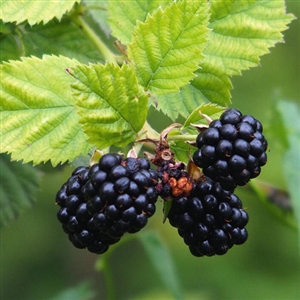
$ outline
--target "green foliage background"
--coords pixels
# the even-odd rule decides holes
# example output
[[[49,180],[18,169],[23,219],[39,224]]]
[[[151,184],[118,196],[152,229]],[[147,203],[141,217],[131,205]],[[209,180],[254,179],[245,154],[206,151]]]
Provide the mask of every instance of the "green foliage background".
[[[290,220],[291,211],[277,211],[275,207],[266,206],[255,191],[255,185],[237,190],[250,216],[248,242],[240,247],[234,247],[224,256],[199,259],[191,256],[186,246],[179,237],[175,229],[167,224],[162,224],[162,203],[158,203],[156,215],[149,222],[146,231],[158,233],[173,257],[182,288],[187,299],[207,300],[220,299],[273,299],[299,299],[300,293],[299,286],[300,270],[299,247],[299,233],[283,221]],[[68,177],[72,169],[68,167],[59,167],[55,169],[47,164],[38,167],[41,184],[35,204],[6,227],[0,229],[0,261],[1,275],[0,298],[4,300],[59,299],[63,300],[70,299],[86,300],[91,299],[105,299],[105,281],[102,273],[96,270],[95,265],[96,256],[87,252],[75,249],[63,234],[55,216],[58,208],[53,204],[56,191]],[[291,132],[284,128],[285,121],[291,119],[296,123],[300,112],[300,93],[299,89],[300,67],[299,53],[300,49],[299,21],[300,13],[300,1],[287,1],[287,10],[295,15],[298,19],[289,25],[290,29],[284,33],[285,44],[279,44],[271,50],[271,54],[262,57],[260,67],[244,72],[242,76],[232,78],[233,89],[232,94],[233,105],[245,113],[252,114],[264,124],[265,132],[270,144],[269,161],[263,170],[259,180],[263,182],[271,182],[277,187],[286,190],[292,177],[288,177],[290,168],[295,161],[290,161],[286,154],[286,148],[300,150],[298,140],[289,139]],[[117,248],[108,258],[111,265],[117,299],[173,299],[172,286],[167,289],[142,245],[141,241],[133,239]],[[159,119],[151,107],[149,116],[162,121],[154,126],[161,129],[170,124],[171,120],[163,116]],[[291,191],[299,197],[300,193],[299,184],[295,183]],[[162,256],[156,255],[157,262],[162,263]],[[23,30],[30,30],[34,38],[34,29],[28,27]],[[299,130],[299,122],[292,125]],[[94,47],[86,45],[90,51]]]

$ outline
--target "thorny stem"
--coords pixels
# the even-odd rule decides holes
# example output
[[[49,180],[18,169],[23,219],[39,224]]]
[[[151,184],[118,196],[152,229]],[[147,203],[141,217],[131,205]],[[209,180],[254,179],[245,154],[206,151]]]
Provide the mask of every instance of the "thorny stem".
[[[74,11],[70,16],[72,20],[85,34],[93,43],[99,51],[104,57],[108,62],[115,63],[117,64],[117,59],[115,55],[110,50],[100,38],[91,28],[84,20],[80,15],[82,12],[82,8],[80,7]]]

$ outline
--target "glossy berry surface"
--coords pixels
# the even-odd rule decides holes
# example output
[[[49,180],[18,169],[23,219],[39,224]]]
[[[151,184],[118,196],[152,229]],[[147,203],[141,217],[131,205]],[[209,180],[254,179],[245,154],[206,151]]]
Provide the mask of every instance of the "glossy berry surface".
[[[155,205],[158,195],[156,188],[158,178],[156,172],[150,168],[150,164],[145,158],[128,158],[124,159],[118,154],[113,153],[103,155],[97,164],[90,167],[79,167],[74,170],[71,176],[56,194],[56,202],[60,207],[57,217],[63,228],[64,232],[68,234],[70,240],[76,248],[86,248],[91,252],[99,254],[106,252],[111,245],[119,241],[126,232],[131,233],[139,232],[147,223],[149,218],[154,214],[156,209]]]
[[[226,253],[233,245],[241,245],[247,240],[248,234],[245,228],[248,222],[248,214],[242,207],[242,203],[236,195],[229,191],[222,189],[219,183],[206,178],[206,180],[196,184],[190,196],[174,198],[168,216],[169,221],[172,226],[177,228],[179,234],[183,239],[192,254],[199,257],[203,256],[222,255]]]
[[[197,149],[193,155],[193,160],[196,165],[201,168],[204,174],[214,180],[219,182],[224,189],[233,190],[237,185],[242,186],[248,183],[251,178],[255,178],[260,174],[262,166],[266,164],[267,160],[266,150],[268,145],[267,141],[262,133],[263,129],[261,123],[253,117],[249,115],[243,115],[238,109],[229,109],[222,114],[219,120],[212,121],[207,129],[202,132],[197,136],[196,143]]]

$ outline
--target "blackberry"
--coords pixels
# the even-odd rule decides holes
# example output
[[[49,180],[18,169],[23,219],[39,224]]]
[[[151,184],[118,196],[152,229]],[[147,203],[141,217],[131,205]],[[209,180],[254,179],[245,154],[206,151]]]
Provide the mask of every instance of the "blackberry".
[[[120,155],[112,153],[103,155],[97,164],[90,167],[79,167],[73,171],[72,175],[56,194],[56,202],[60,207],[57,217],[73,245],[78,248],[86,248],[91,252],[101,254],[108,250],[109,246],[119,241],[126,232],[130,233],[134,233],[140,230],[147,224],[148,218],[154,214],[156,209],[155,205],[158,195],[156,188],[158,178],[156,172],[150,168],[150,162],[144,158],[129,158],[123,159]]]
[[[207,129],[202,132],[197,136],[196,141],[197,150],[193,153],[193,160],[196,165],[201,168],[204,174],[214,180],[219,182],[224,189],[233,190],[237,185],[242,186],[248,183],[251,179],[256,177],[260,174],[262,166],[266,164],[267,160],[266,150],[268,145],[267,141],[262,133],[263,129],[261,123],[252,116],[248,115],[243,115],[238,109],[229,109],[222,114],[219,120],[212,121]]]
[[[178,229],[178,233],[183,239],[192,254],[199,257],[203,256],[222,255],[226,253],[233,245],[239,245],[244,243],[247,239],[248,235],[245,227],[248,222],[248,216],[247,211],[243,210],[241,201],[236,195],[229,191],[222,189],[220,183],[215,182],[208,178],[203,181],[196,184],[188,197],[181,196],[173,199],[171,208],[167,217],[170,224]]]
[[[88,212],[87,207],[87,203],[81,191],[89,179],[88,175],[89,169],[86,167],[78,167],[73,172],[70,178],[61,188],[56,195],[56,202],[60,207],[57,213],[57,217],[62,226],[63,230],[68,234],[69,239],[75,247],[81,249],[86,248],[93,253],[102,254],[108,250],[109,246],[119,241],[119,239],[113,238],[104,233],[100,232],[93,224],[93,217]]]

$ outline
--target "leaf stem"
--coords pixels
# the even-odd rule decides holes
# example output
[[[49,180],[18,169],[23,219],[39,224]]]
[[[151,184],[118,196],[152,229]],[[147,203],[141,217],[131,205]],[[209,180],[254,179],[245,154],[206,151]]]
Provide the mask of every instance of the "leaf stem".
[[[80,15],[82,12],[81,7],[77,8],[71,15],[70,13],[70,17],[75,24],[80,28],[93,43],[99,51],[104,57],[108,62],[116,63],[117,65],[117,59],[115,54],[111,52],[111,51],[100,38],[84,20]]]
[[[104,7],[96,5],[90,5],[86,6],[82,6],[82,11],[85,11],[93,9],[96,10],[106,11],[107,9]]]

